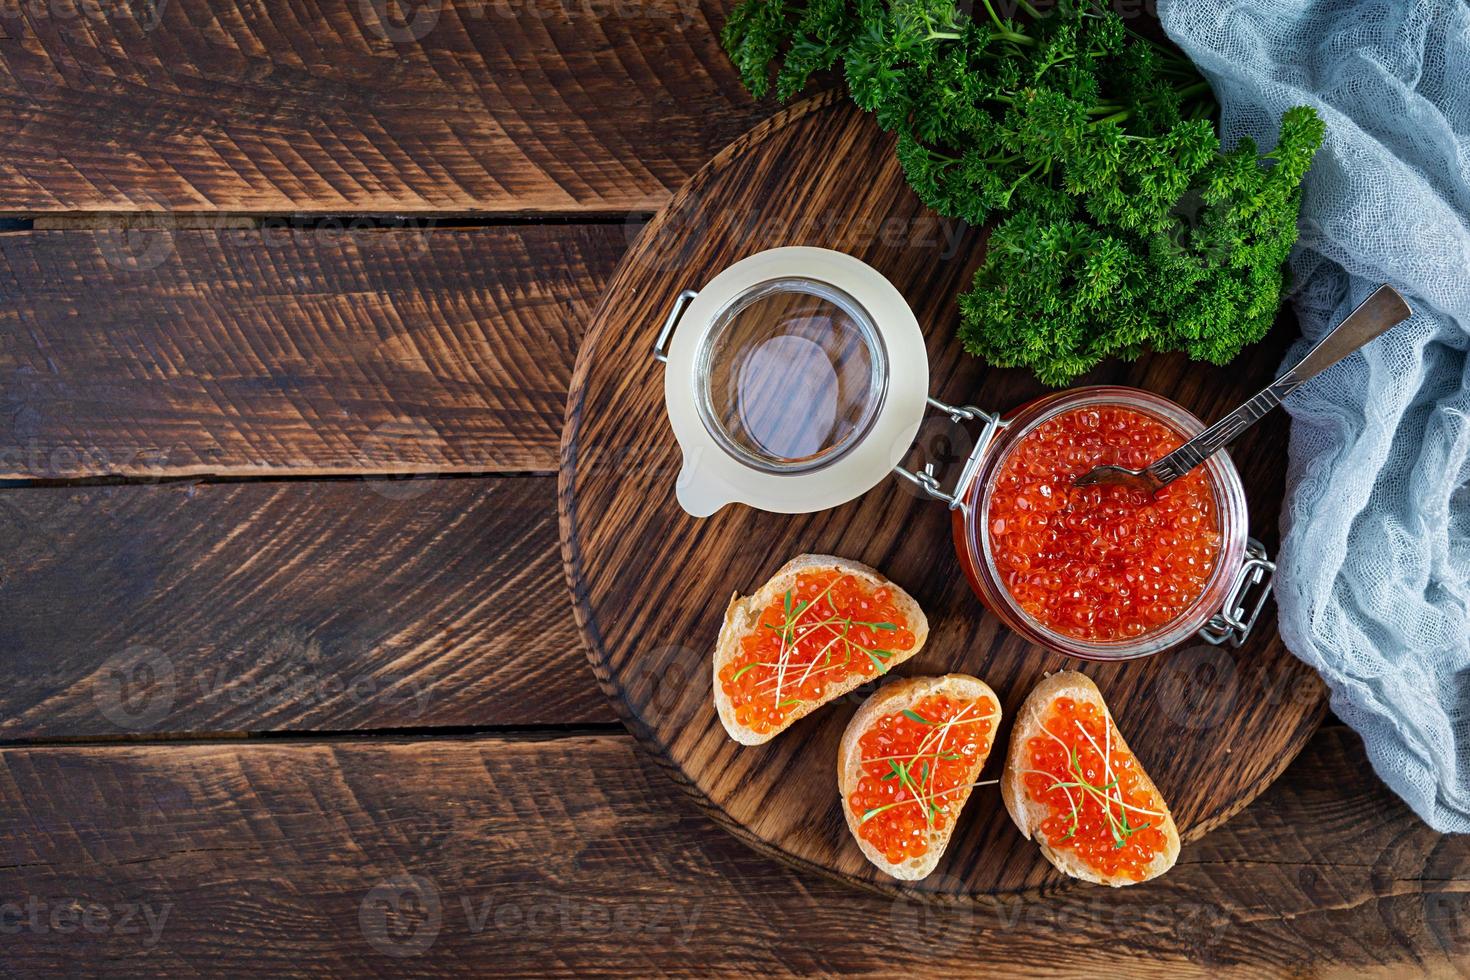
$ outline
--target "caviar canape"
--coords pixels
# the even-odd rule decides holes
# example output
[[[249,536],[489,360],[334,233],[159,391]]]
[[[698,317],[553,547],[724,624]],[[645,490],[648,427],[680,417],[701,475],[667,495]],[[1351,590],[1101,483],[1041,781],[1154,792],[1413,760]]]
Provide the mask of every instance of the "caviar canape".
[[[1078,672],[1059,672],[1040,682],[1020,710],[1011,739],[1001,790],[1010,815],[1025,836],[1035,839],[1052,865],[1071,876],[1116,887],[1141,882],[1160,875],[1173,866],[1179,851],[1179,835],[1166,803],[1123,738],[1094,682]]]
[[[915,601],[903,590],[867,566],[832,556],[804,555],[790,561],[751,597],[735,596],[728,607],[714,658],[714,698],[719,716],[730,736],[743,744],[760,744],[770,739],[813,710],[880,675],[919,652],[928,634],[927,620]]]
[[[888,684],[868,699],[851,720],[842,740],[838,761],[838,784],[847,823],[865,857],[894,878],[909,880],[925,877],[936,867],[991,750],[1001,715],[998,698],[985,683],[967,675],[953,674],[940,677],[905,679]]]

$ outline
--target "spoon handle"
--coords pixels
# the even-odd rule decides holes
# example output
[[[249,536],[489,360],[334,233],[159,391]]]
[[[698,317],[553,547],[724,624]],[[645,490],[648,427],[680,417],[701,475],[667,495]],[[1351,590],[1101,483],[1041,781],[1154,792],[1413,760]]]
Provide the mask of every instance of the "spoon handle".
[[[1149,466],[1148,472],[1163,483],[1172,482],[1200,464],[1276,407],[1299,386],[1409,317],[1412,311],[1401,295],[1391,286],[1383,285],[1376,290],[1294,366],[1270,385],[1178,449]]]

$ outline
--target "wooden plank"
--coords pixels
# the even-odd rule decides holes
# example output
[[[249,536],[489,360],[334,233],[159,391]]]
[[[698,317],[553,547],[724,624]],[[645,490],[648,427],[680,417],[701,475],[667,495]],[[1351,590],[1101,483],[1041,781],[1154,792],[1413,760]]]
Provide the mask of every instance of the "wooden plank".
[[[420,2],[293,0],[256,4],[225,0],[173,0],[132,4],[82,1],[7,5],[0,40],[0,215],[62,211],[349,212],[618,212],[654,209],[713,153],[772,110],[750,101],[717,41],[729,0],[658,0],[570,3],[553,0],[427,0]]]
[[[580,332],[636,225],[614,223],[442,229],[244,230],[15,232],[0,238],[0,478],[69,478],[82,476],[277,475],[554,470],[567,386]]]
[[[1366,970],[1448,972],[1467,963],[1470,840],[1434,835],[1374,781],[1354,735],[1336,727],[1318,734],[1286,778],[1226,826],[1185,850],[1177,868],[1149,886],[1113,891],[1077,883],[1054,894],[944,909],[862,893],[764,860],[714,828],[621,735],[519,740],[352,741],[11,749],[0,752],[0,914],[5,967],[19,973],[118,969],[169,974],[253,975],[265,972],[575,974],[956,972],[1161,976]]]
[[[0,739],[33,739],[161,733],[358,729],[444,725],[524,725],[613,721],[579,644],[560,570],[551,477],[380,481],[351,481],[13,489],[0,492],[0,677]]]

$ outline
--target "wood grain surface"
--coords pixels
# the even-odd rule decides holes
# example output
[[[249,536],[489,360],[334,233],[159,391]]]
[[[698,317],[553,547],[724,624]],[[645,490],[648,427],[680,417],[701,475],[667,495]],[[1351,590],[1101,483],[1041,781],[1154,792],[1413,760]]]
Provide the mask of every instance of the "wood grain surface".
[[[747,98],[715,35],[730,4],[721,0],[346,0],[136,0],[128,3],[56,0],[6,3],[0,16],[0,213],[176,211],[191,212],[545,212],[614,213],[655,208],[711,155],[770,111]]]
[[[454,230],[426,223],[414,229],[119,230],[0,233],[0,478],[53,480],[106,475],[135,477],[552,471],[568,382],[583,325],[637,224],[508,226]]]
[[[4,740],[211,733],[612,722],[613,717],[585,664],[559,568],[551,477],[0,489],[0,675],[0,738]]]
[[[714,36],[732,1],[458,0],[25,0],[0,4],[0,217],[35,217],[34,231],[0,232],[0,481],[0,550],[0,975],[657,974],[1127,973],[1131,975],[1470,972],[1467,845],[1429,832],[1373,778],[1355,737],[1338,726],[1318,733],[1284,778],[1233,820],[1186,848],[1179,868],[1148,888],[1118,895],[1070,885],[950,907],[872,896],[769,860],[713,826],[618,728],[580,649],[553,536],[553,485],[550,472],[574,353],[593,305],[645,218],[720,148],[776,109],[748,99]],[[918,299],[926,323],[943,317],[973,235],[924,222],[916,205],[907,224],[865,228],[847,215],[824,215],[828,235],[862,248],[874,236],[933,264],[939,289]],[[1316,688],[1243,659],[1185,664],[1186,719],[1246,696],[1281,705]],[[668,479],[668,453],[630,445],[599,457],[601,471],[633,484]],[[1165,358],[1111,375],[1209,403]],[[680,244],[652,257],[666,271],[689,266],[712,213],[692,207]],[[948,587],[946,550],[913,580],[946,603],[971,601]],[[721,212],[722,221],[790,220],[807,187],[756,212]],[[930,353],[960,399],[977,378],[935,344]],[[676,669],[652,688],[649,705],[677,705],[689,685]],[[992,373],[982,394],[1004,400],[1030,391],[1023,379]],[[959,617],[943,642],[992,642],[984,624]],[[641,611],[598,609],[615,638]],[[1267,371],[1283,336],[1238,365]],[[941,457],[954,431],[926,428],[925,449]],[[1249,481],[1279,480],[1254,452]],[[858,162],[888,155],[877,141],[847,155]],[[752,558],[720,575],[759,573]]]
[[[6,749],[0,753],[0,921],[4,967],[19,974],[115,972],[184,975],[371,974],[652,975],[1124,974],[1137,977],[1428,972],[1445,977],[1465,968],[1470,950],[1470,842],[1429,831],[1371,777],[1355,735],[1335,727],[1318,734],[1285,778],[1242,815],[1185,851],[1176,870],[1147,887],[1116,892],[1083,885],[951,909],[869,895],[769,862],[713,828],[623,734],[531,740],[498,738]]]
[[[653,335],[680,289],[697,288],[737,259],[774,245],[818,244],[855,254],[884,272],[913,305],[928,338],[932,391],[947,402],[1007,411],[1041,391],[1028,375],[986,369],[954,344],[955,298],[981,254],[976,232],[938,226],[905,186],[888,138],[851,107],[806,103],[754,131],[711,163],[651,223],[622,262],[583,344],[569,400],[561,476],[562,541],[576,610],[594,667],[632,729],[720,821],[755,845],[803,866],[874,888],[891,889],[895,884],[863,860],[844,823],[832,773],[836,747],[856,698],[815,713],[766,746],[742,749],[725,735],[711,704],[710,658],[728,595],[750,593],[788,559],[802,552],[837,554],[871,564],[909,590],[928,614],[932,632],[924,651],[896,672],[907,677],[958,670],[980,676],[999,692],[1010,715],[1044,672],[1081,665],[1023,642],[977,602],[963,579],[950,542],[950,514],[892,478],[848,505],[812,515],[782,516],[734,505],[705,520],[690,519],[673,499],[679,454],[665,417],[661,368],[648,355]],[[1187,843],[1195,841],[1262,792],[1306,741],[1326,710],[1321,680],[1286,651],[1268,615],[1239,652],[1198,643],[1142,662],[1086,666],[1170,805]],[[972,801],[936,874],[912,887],[916,892],[969,896],[1037,889],[1059,877],[992,799]],[[1089,379],[1135,385],[1169,396],[1206,419],[1222,414],[1269,381],[1291,331],[1281,331],[1228,369],[1211,369],[1170,356],[1103,368]],[[1285,419],[1278,415],[1235,445],[1258,532],[1269,538],[1280,505]],[[638,461],[640,478],[628,478],[627,462]]]

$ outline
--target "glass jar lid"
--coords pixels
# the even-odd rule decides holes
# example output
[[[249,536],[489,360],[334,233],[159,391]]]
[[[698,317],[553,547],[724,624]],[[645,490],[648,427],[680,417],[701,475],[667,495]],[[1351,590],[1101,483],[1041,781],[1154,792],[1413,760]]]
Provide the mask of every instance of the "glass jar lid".
[[[680,506],[694,516],[707,516],[731,501],[778,513],[801,513],[830,508],[860,495],[882,480],[909,449],[924,414],[928,383],[927,353],[918,323],[906,301],[881,273],[854,257],[828,249],[794,246],[761,251],[727,267],[697,291],[682,292],[655,346],[655,355],[665,362],[665,404],[684,459],[675,487]]]
[[[798,473],[827,465],[844,455],[869,432],[885,399],[888,375],[887,353],[871,314],[850,295],[833,284],[800,277],[785,277],[752,285],[734,296],[714,319],[704,337],[696,363],[699,418],[722,449],[751,466],[771,473]]]

